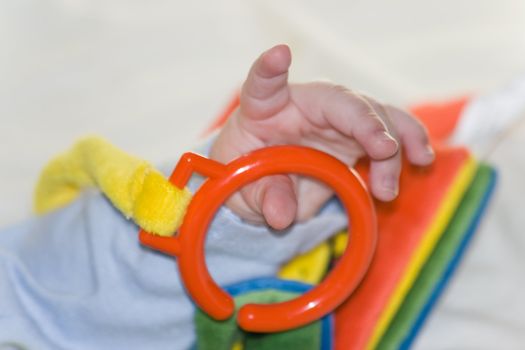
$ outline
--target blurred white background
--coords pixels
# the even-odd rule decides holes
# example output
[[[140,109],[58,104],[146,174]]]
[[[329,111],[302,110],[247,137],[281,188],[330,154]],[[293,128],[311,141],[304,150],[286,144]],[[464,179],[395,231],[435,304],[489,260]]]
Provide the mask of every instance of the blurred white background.
[[[520,0],[450,0],[432,1],[428,0],[270,1],[78,0],[0,0],[0,130],[2,139],[0,150],[0,226],[12,224],[30,215],[32,190],[40,169],[52,156],[68,147],[77,137],[90,133],[102,134],[117,145],[154,163],[176,160],[179,153],[190,148],[240,84],[252,61],[264,50],[277,43],[289,43],[294,57],[291,80],[329,79],[400,105],[447,98],[467,94],[479,95],[497,89],[525,71],[525,2]],[[443,325],[440,333],[426,332],[421,347],[426,348],[449,331]],[[513,332],[523,332],[523,324],[502,324]],[[454,333],[459,338],[464,329]]]
[[[0,152],[0,224],[12,223],[29,215],[32,187],[39,170],[50,157],[69,146],[76,138],[87,133],[102,134],[118,145],[153,162],[175,159],[177,154],[191,146],[201,132],[240,84],[250,65],[260,52],[274,44],[284,42],[290,44],[294,53],[291,80],[328,79],[402,105],[425,100],[442,99],[460,94],[485,92],[498,87],[525,69],[525,2],[517,0],[477,0],[455,1],[380,0],[328,1],[247,1],[235,0],[210,1],[136,0],[0,0],[0,129],[2,137]]]

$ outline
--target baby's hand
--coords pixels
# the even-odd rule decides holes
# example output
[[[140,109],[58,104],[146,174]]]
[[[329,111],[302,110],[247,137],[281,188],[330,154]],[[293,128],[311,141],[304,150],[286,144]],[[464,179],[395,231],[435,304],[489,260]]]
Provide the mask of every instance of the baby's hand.
[[[418,121],[404,111],[378,102],[369,97],[358,94],[343,87],[326,83],[289,84],[287,80],[291,57],[290,49],[283,44],[264,52],[254,63],[242,88],[240,106],[233,114],[220,133],[211,150],[210,157],[224,163],[241,155],[266,146],[285,144],[303,145],[325,151],[352,167],[360,157],[368,156],[371,160],[370,175],[370,187],[373,195],[379,200],[390,201],[398,195],[398,182],[401,166],[401,144],[410,163],[421,166],[430,164],[434,158],[434,153],[429,143],[426,130]],[[325,185],[310,179],[293,175],[276,175],[263,178],[245,187],[228,200],[227,206],[246,220],[257,223],[266,223],[275,229],[284,229],[296,220],[304,220],[314,215],[334,193]]]

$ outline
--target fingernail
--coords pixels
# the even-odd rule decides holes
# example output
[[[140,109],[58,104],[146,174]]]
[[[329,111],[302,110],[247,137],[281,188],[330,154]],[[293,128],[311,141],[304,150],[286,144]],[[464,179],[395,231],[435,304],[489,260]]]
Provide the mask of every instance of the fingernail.
[[[382,186],[384,190],[392,193],[394,197],[398,195],[398,183],[396,178],[392,176],[387,176],[385,177],[384,177],[382,182]]]
[[[396,139],[389,133],[385,131],[379,131],[377,134],[377,139],[383,144],[394,144],[397,150],[398,144],[398,143]]]

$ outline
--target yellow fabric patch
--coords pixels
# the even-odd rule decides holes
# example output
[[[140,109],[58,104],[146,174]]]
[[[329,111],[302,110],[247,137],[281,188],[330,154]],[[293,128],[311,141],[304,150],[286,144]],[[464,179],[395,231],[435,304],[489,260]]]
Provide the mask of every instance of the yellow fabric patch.
[[[191,199],[191,193],[185,188],[181,190],[177,188],[170,183],[157,171],[151,171],[145,178],[143,183],[142,190],[136,197],[133,215],[138,225],[147,231],[156,233],[165,236],[173,234],[178,227],[182,224],[183,217],[187,207]]]
[[[43,170],[38,181],[35,192],[34,206],[36,212],[42,214],[66,205],[76,198],[84,188],[96,186],[104,193],[117,209],[121,211],[126,217],[134,220],[137,224],[148,232],[166,236],[174,234],[180,225],[191,198],[189,190],[176,188],[147,162],[134,157],[122,151],[100,137],[87,137],[77,142],[73,148],[52,160]]]
[[[317,284],[320,282],[327,271],[331,256],[331,251],[327,242],[323,242],[311,250],[303,254],[296,257],[282,267],[278,274],[278,277],[283,279],[300,281],[311,284]]]
[[[342,231],[333,237],[333,249],[334,257],[339,258],[337,257],[341,257],[344,253],[348,244],[348,242],[349,236],[347,231]]]

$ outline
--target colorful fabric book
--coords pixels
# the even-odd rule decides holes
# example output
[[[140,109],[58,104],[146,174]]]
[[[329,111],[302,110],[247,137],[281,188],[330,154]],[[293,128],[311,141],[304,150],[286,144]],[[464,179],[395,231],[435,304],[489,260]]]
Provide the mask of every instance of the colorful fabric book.
[[[400,194],[397,199],[389,203],[376,203],[379,233],[376,252],[367,274],[356,291],[352,295],[336,312],[336,349],[355,349],[374,348],[382,337],[443,233],[473,179],[477,166],[474,160],[465,149],[443,149],[437,151],[435,163],[430,168],[417,168],[405,163],[400,180]]]
[[[404,163],[400,181],[400,196],[391,203],[376,202],[379,232],[377,249],[371,265],[362,283],[346,302],[335,311],[335,327],[333,344],[335,349],[405,349],[409,348],[456,268],[482,217],[495,184],[496,173],[488,164],[478,164],[466,148],[451,148],[443,145],[453,129],[468,99],[461,98],[444,104],[422,105],[412,110],[427,127],[432,141],[436,148],[436,159],[432,167],[420,168]],[[329,249],[326,243],[311,254],[320,255],[326,260]],[[360,164],[357,169],[366,180],[368,170],[366,165]],[[219,121],[224,121],[232,109],[230,105]],[[315,258],[309,256],[305,261]]]
[[[455,270],[482,217],[496,182],[496,171],[486,164],[481,164],[472,183],[455,213],[446,230],[428,260],[423,267],[417,279],[408,293],[386,332],[378,344],[378,349],[408,349],[414,340],[436,302]]]
[[[335,349],[393,349],[409,347],[459,262],[482,216],[495,184],[495,171],[486,164],[478,164],[466,149],[437,147],[437,155],[435,163],[431,168],[423,170],[413,168],[406,164],[402,173],[400,197],[391,204],[377,203],[379,226],[379,244],[372,265],[360,287],[336,312]],[[427,126],[434,143],[438,146],[450,134],[466,101],[462,99],[443,105],[422,106],[415,109]]]

